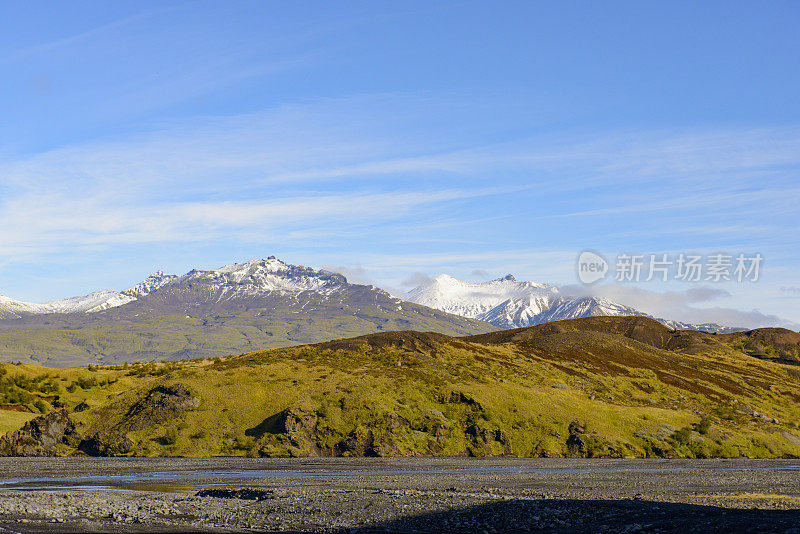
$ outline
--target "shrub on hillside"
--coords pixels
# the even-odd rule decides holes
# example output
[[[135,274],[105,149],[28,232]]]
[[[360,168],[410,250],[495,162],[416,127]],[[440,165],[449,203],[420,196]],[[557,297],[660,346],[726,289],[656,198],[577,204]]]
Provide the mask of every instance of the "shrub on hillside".
[[[702,435],[706,435],[709,431],[712,424],[711,418],[705,415],[699,422],[694,425],[694,430]]]

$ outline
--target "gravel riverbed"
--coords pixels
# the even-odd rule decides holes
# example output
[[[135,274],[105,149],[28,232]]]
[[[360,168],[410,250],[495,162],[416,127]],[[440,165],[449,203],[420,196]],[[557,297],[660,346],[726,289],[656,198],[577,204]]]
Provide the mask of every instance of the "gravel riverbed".
[[[257,459],[225,458],[193,459],[2,458],[0,464],[0,532],[252,532],[275,531],[356,532],[506,532],[529,531],[558,532],[775,532],[800,534],[800,460],[625,460],[505,459]]]

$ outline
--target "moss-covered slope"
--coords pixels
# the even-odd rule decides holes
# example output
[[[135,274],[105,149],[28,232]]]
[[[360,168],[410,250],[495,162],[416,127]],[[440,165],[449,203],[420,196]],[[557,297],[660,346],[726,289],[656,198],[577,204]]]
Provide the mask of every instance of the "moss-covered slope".
[[[48,411],[41,397],[60,395],[56,403],[66,405],[86,440],[94,440],[95,453],[150,455],[435,455],[767,457],[800,456],[800,374],[797,367],[753,358],[711,335],[676,333],[651,320],[639,318],[591,318],[467,338],[420,332],[388,332],[322,343],[205,360],[106,367],[50,370],[28,365],[3,365],[9,395],[27,393],[30,410]],[[5,431],[16,428],[36,414],[0,411],[0,425]],[[142,416],[152,412],[169,416]]]

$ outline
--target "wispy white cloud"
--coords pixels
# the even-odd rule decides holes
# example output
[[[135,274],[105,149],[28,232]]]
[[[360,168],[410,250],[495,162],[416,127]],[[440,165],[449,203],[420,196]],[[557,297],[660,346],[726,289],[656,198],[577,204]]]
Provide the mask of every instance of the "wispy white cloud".
[[[739,175],[800,163],[800,131],[792,128],[668,136],[664,134],[611,135],[592,141],[561,141],[554,146],[530,139],[504,144],[432,153],[428,138],[415,145],[395,143],[391,124],[403,114],[381,118],[386,123],[376,131],[374,109],[413,107],[414,95],[374,95],[278,107],[267,112],[231,117],[213,117],[182,123],[162,123],[153,131],[118,140],[68,147],[0,162],[1,220],[11,230],[0,242],[7,251],[23,235],[29,251],[41,244],[84,244],[206,239],[214,232],[303,221],[313,218],[372,216],[384,219],[415,206],[487,194],[484,183],[496,181],[486,174],[504,172],[503,191],[529,187],[528,195],[544,196],[597,187],[613,172],[615,183],[658,182],[670,174],[670,182],[683,185],[664,187],[659,200],[642,202],[653,193],[596,191],[587,197],[600,198],[606,207],[577,211],[541,212],[530,217],[607,216],[662,211],[743,210],[769,203],[771,213],[788,207],[800,192],[791,180],[783,178],[774,188],[740,191],[745,182]],[[733,178],[715,182],[713,194],[702,195],[709,183],[692,183],[691,173],[716,168],[735,173]],[[371,176],[393,176],[393,192],[376,192],[385,182],[369,182]],[[455,176],[465,180],[457,194],[445,185]],[[464,217],[448,222],[419,221],[430,226],[470,223]],[[324,193],[331,179],[344,183],[335,195]],[[472,217],[472,222],[504,217],[496,213]],[[440,185],[420,190],[420,182],[431,179]],[[562,173],[582,173],[571,180],[553,178]],[[314,233],[313,223],[293,231]],[[431,262],[410,254],[408,262]],[[483,255],[509,258],[492,250]],[[309,184],[318,187],[318,193],[308,191]],[[396,157],[398,151],[413,155]]]
[[[800,324],[773,314],[767,314],[757,310],[744,310],[709,304],[720,299],[730,299],[733,295],[725,289],[709,287],[699,287],[678,291],[652,291],[638,286],[615,284],[601,284],[596,286],[570,285],[561,287],[563,293],[573,296],[598,296],[612,300],[651,314],[657,317],[698,324],[711,323],[749,328],[775,326],[794,328],[800,328]]]
[[[97,197],[69,198],[59,194],[26,196],[4,201],[0,224],[6,231],[0,236],[0,250],[8,254],[16,250],[40,247],[42,254],[66,247],[116,244],[222,240],[245,231],[246,238],[258,243],[265,237],[272,241],[296,227],[335,224],[346,227],[349,220],[376,222],[410,216],[411,212],[422,206],[503,193],[501,188],[466,190],[439,190],[411,192],[311,195],[253,200],[228,200],[193,202],[174,201],[145,206],[130,205],[123,196],[110,203],[105,193]]]
[[[445,125],[414,137],[407,134],[409,123],[424,120],[428,105],[420,95],[383,94],[291,104],[252,114],[160,122],[144,133],[0,159],[0,255],[29,262],[46,256],[53,262],[68,251],[172,243],[275,245],[320,250],[319,263],[348,266],[360,261],[363,277],[396,288],[413,272],[447,272],[469,278],[475,269],[499,273],[509,272],[542,281],[564,282],[571,274],[578,246],[595,246],[610,251],[641,238],[656,252],[679,249],[682,234],[713,236],[706,244],[714,248],[722,237],[742,245],[784,247],[800,234],[794,210],[800,192],[795,178],[800,166],[800,129],[784,128],[696,133],[635,132],[546,139],[527,137],[500,144],[476,145],[465,127]],[[562,229],[584,224],[583,234],[564,242]],[[796,254],[784,251],[783,264],[796,260]],[[654,301],[653,308],[669,310],[666,301]]]

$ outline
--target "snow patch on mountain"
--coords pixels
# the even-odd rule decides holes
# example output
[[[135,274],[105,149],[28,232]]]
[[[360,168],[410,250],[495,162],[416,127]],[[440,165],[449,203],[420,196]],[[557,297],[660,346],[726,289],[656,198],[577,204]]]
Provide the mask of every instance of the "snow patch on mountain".
[[[204,271],[195,269],[171,282],[175,284],[203,284],[219,289],[224,293],[234,292],[240,295],[262,294],[275,291],[293,293],[305,291],[318,291],[324,293],[347,284],[347,280],[343,275],[324,270],[318,270],[308,267],[291,265],[271,256],[264,259],[229,265],[213,270]]]
[[[530,282],[517,282],[512,275],[481,283],[464,282],[448,275],[442,274],[405,294],[405,300],[466,317],[478,319],[492,312],[496,315],[502,315],[501,310],[494,310],[505,303],[506,313],[514,315],[517,310],[524,310],[524,316],[535,315],[550,307],[559,290],[546,284],[538,284]]]
[[[176,275],[163,274],[165,273],[160,270],[151,275],[143,281],[120,293],[135,299],[145,296],[170,283],[180,278]]]
[[[519,282],[511,275],[486,282],[477,283],[465,282],[444,273],[404,294],[406,300],[451,313],[488,322],[500,328],[518,328],[553,321],[595,316],[651,316],[634,308],[605,299],[591,296],[577,297],[566,296],[560,293],[558,287],[541,283]],[[700,325],[657,319],[668,327],[683,330],[689,329],[723,333],[743,330],[710,323]]]
[[[229,265],[212,270],[193,270],[182,276],[173,275],[158,271],[139,283],[123,291],[108,290],[94,292],[87,295],[56,300],[44,303],[26,303],[0,295],[0,319],[13,319],[33,314],[44,314],[91,313],[121,306],[140,299],[165,287],[180,284],[201,285],[220,298],[227,296],[253,296],[272,292],[293,293],[312,291],[328,293],[347,284],[346,277],[333,272],[288,264],[274,257]]]

